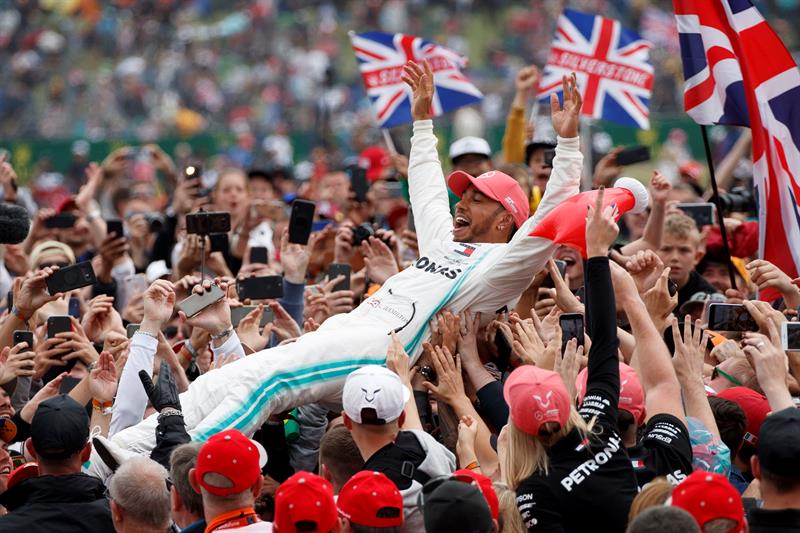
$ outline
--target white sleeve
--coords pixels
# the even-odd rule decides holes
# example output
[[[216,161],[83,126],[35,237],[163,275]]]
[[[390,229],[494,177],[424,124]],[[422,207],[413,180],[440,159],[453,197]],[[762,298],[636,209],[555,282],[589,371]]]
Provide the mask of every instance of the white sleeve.
[[[417,236],[421,254],[440,243],[452,239],[453,223],[449,205],[447,187],[437,152],[437,139],[433,132],[433,120],[428,120],[414,121],[409,160],[409,168],[408,173],[410,201],[417,231]]]
[[[234,330],[228,339],[220,347],[214,348],[212,342],[212,350],[215,360],[219,357],[229,354],[234,354],[236,355],[235,359],[239,359],[245,357],[245,354],[238,336]]]
[[[580,151],[579,137],[567,138],[558,137],[552,173],[547,185],[545,193],[534,216],[529,218],[518,230],[508,245],[503,256],[486,274],[486,282],[490,284],[494,281],[500,281],[508,275],[519,271],[521,267],[530,268],[537,272],[543,268],[551,253],[552,242],[543,238],[528,236],[542,218],[559,204],[580,192],[580,184],[584,157]]]
[[[158,343],[157,339],[145,334],[137,332],[133,336],[127,361],[122,371],[112,414],[109,431],[109,438],[118,432],[136,424],[142,420],[148,403],[148,398],[138,375],[140,370],[145,370],[152,379],[154,359]]]

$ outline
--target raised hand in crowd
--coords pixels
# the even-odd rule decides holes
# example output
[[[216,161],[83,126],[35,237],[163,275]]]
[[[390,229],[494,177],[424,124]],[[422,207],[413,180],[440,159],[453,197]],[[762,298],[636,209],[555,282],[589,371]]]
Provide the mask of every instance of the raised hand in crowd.
[[[89,391],[93,399],[101,403],[112,402],[117,392],[118,382],[118,374],[117,369],[114,363],[114,358],[112,354],[104,351],[100,354],[96,365],[89,374]]]
[[[157,382],[154,384],[150,376],[146,371],[140,370],[138,375],[151,404],[159,413],[168,408],[180,411],[181,407],[178,388],[176,381],[168,364],[163,360],[160,365]]]
[[[562,80],[563,102],[563,106],[556,94],[552,93],[550,98],[551,108],[551,116],[553,127],[558,136],[565,138],[573,138],[578,136],[578,132],[580,112],[583,103],[581,94],[577,86],[577,78],[574,73],[568,76],[564,76]]]
[[[88,308],[81,318],[81,325],[87,336],[94,342],[103,342],[109,332],[114,331],[124,333],[125,329],[120,315],[114,308],[114,297],[105,295],[99,295],[88,302]]]
[[[746,268],[750,276],[751,281],[756,284],[759,290],[774,289],[778,291],[784,299],[786,307],[797,308],[800,304],[800,289],[792,283],[792,278],[768,261],[759,259],[747,263]]]
[[[62,361],[66,363],[74,359],[79,361],[88,367],[97,360],[99,356],[92,342],[86,334],[80,323],[73,317],[71,317],[72,327],[72,331],[58,333],[55,337],[61,341],[56,346],[61,349],[66,350],[67,354],[63,356]]]
[[[451,353],[455,353],[461,330],[460,319],[459,315],[453,313],[448,309],[442,309],[430,320],[431,334],[430,344],[435,346],[446,347]]]
[[[21,343],[11,347],[5,346],[0,353],[0,385],[4,385],[13,381],[20,377],[32,377],[35,372],[35,353],[32,347],[27,346],[26,343]]]
[[[435,88],[434,87],[434,76],[432,68],[428,62],[424,60],[420,65],[409,60],[403,68],[402,80],[412,89],[412,96],[411,113],[413,120],[425,120],[432,118],[432,105]]]
[[[164,324],[171,318],[176,299],[174,288],[172,283],[165,280],[155,280],[148,288],[145,292],[143,298],[143,316],[139,331],[157,338]]]
[[[330,316],[351,311],[354,307],[354,292],[351,290],[335,290],[336,285],[345,279],[343,275],[339,275],[325,284],[321,288],[327,302]]]
[[[371,237],[361,243],[360,250],[364,257],[364,262],[369,280],[375,283],[382,284],[392,276],[399,272],[397,261],[391,249],[379,238]]]
[[[755,370],[758,383],[766,396],[773,411],[779,411],[786,408],[794,407],[791,395],[786,385],[788,374],[788,360],[784,351],[782,350],[778,330],[772,321],[765,322],[766,334],[761,333],[745,332],[743,340],[745,354]]]
[[[230,307],[225,297],[215,303],[205,308],[196,315],[192,317],[187,317],[183,311],[179,311],[179,315],[184,322],[189,326],[202,328],[210,334],[215,345],[221,346],[228,337],[215,339],[219,335],[226,334],[233,331],[231,323]],[[228,289],[228,284],[218,279],[213,281],[205,280],[200,284],[194,287],[193,294],[202,294],[211,290],[212,284],[216,284],[226,294]],[[174,291],[173,294],[173,301],[174,303]],[[169,318],[168,315],[165,320]]]

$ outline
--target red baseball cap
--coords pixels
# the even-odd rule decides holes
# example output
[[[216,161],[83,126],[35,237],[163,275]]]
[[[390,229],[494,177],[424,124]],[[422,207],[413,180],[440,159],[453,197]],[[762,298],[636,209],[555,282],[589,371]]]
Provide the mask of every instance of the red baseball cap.
[[[70,196],[63,198],[57,207],[56,210],[57,213],[65,213],[63,212],[79,209],[75,200],[76,196]]]
[[[717,394],[718,397],[732,401],[739,405],[746,415],[747,420],[746,425],[746,433],[744,437],[744,441],[748,442],[751,446],[756,447],[760,428],[764,420],[771,411],[767,398],[752,389],[742,386],[725,390]]]
[[[197,463],[194,472],[195,481],[210,493],[219,496],[227,496],[241,493],[251,488],[257,481],[261,475],[261,468],[266,462],[267,456],[263,446],[249,439],[238,430],[231,429],[213,435],[201,448],[198,454]],[[225,477],[231,482],[231,486],[222,487],[210,484],[204,479],[207,473],[214,473]]]
[[[572,403],[563,381],[558,373],[529,365],[524,365],[513,371],[506,381],[503,391],[504,398],[509,407],[510,413],[510,420],[516,428],[531,435],[537,436],[542,425],[548,422],[557,422],[564,428],[569,417]]]
[[[391,159],[389,154],[386,150],[379,146],[371,146],[364,149],[359,155],[359,165],[366,169],[366,176],[369,181],[375,181],[381,178],[387,167],[391,166]]]
[[[331,483],[319,476],[312,473],[301,471],[286,479],[277,489],[274,499],[274,516],[273,527],[275,532],[282,533],[294,533],[300,531],[308,533],[328,533],[337,523],[337,510]]]
[[[453,477],[465,481],[469,478],[469,481],[476,484],[487,501],[492,516],[495,520],[499,520],[499,501],[492,482],[490,478],[484,475],[468,469],[461,469],[453,472]]]
[[[339,514],[359,526],[376,528],[393,527],[403,526],[403,497],[393,482],[383,473],[372,471],[360,471],[346,482],[339,493],[337,503]]]
[[[671,496],[671,505],[684,509],[692,515],[702,530],[712,521],[722,519],[734,521],[733,525],[722,533],[739,533],[744,531],[746,526],[743,504],[739,493],[723,475],[698,470],[694,472],[689,476],[674,489]]]
[[[618,405],[619,409],[626,410],[632,414],[638,427],[645,422],[645,395],[638,375],[634,369],[627,364],[621,363],[619,365],[621,387]],[[578,375],[576,379],[576,384],[578,399],[578,403],[581,404],[585,396],[588,377],[588,369],[584,368]]]
[[[513,216],[515,224],[519,229],[529,216],[529,201],[522,189],[514,178],[502,172],[493,170],[474,177],[463,171],[456,171],[450,174],[447,181],[449,189],[460,198],[469,185],[473,186],[486,196],[500,203]]]

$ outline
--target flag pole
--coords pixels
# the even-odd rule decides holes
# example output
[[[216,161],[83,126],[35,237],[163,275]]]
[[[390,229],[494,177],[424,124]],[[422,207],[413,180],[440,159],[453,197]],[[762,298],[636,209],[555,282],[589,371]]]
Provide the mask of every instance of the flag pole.
[[[700,125],[709,173],[713,194],[713,200],[716,206],[717,216],[719,223],[724,255],[732,289],[736,290],[736,284],[733,266],[727,236],[718,188],[716,180],[715,173],[707,130],[707,125]]]
[[[398,153],[392,137],[388,129],[384,128],[380,128],[383,135],[384,140],[391,155],[397,155]]]
[[[581,190],[586,191],[592,190],[593,186],[593,176],[594,170],[593,151],[592,128],[595,119],[584,116],[580,118],[580,123],[579,130],[581,149],[584,158],[582,182]]]

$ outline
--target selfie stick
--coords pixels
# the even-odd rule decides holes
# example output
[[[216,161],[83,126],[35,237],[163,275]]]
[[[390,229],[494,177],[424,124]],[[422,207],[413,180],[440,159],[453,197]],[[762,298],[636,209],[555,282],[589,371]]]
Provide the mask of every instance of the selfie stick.
[[[709,173],[713,194],[713,200],[716,207],[724,255],[727,267],[732,290],[736,290],[736,285],[734,271],[727,236],[718,188],[712,158],[706,125],[700,125]]]

